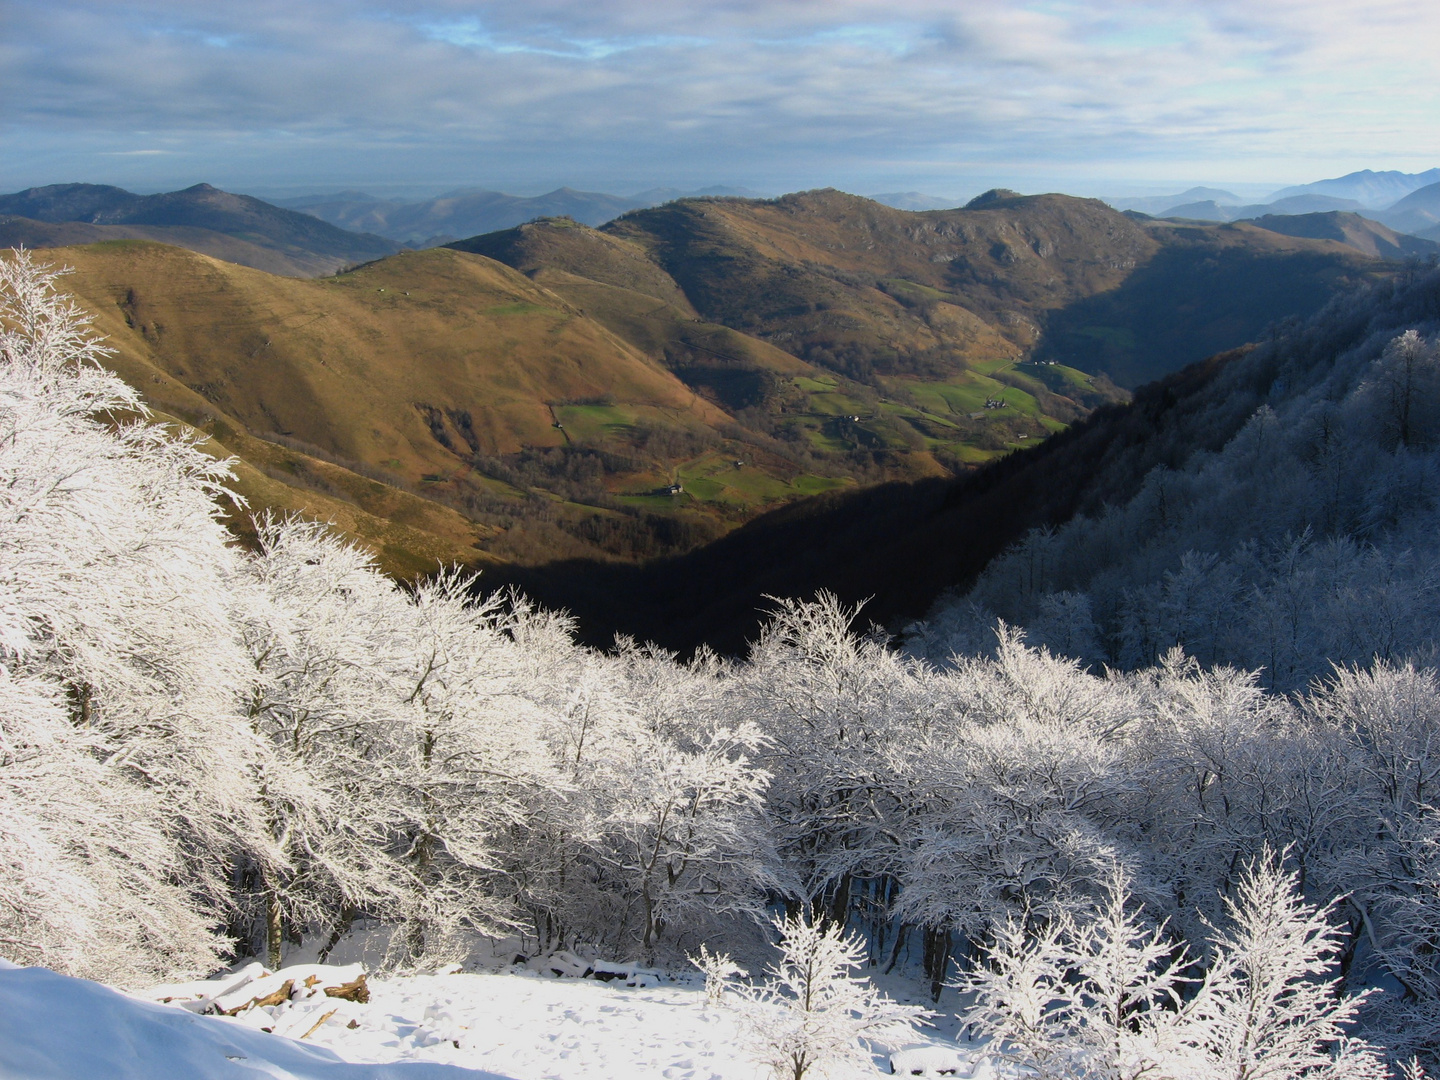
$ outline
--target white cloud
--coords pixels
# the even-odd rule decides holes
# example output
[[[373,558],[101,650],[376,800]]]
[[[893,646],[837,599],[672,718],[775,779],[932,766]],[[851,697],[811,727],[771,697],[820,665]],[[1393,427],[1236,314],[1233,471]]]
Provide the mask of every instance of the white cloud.
[[[1381,0],[1363,6],[1326,0],[1150,0],[1146,2],[951,0],[670,0],[378,3],[319,0],[203,6],[181,1],[9,0],[0,58],[7,160],[0,173],[17,177],[58,158],[104,152],[141,130],[161,133],[225,168],[272,174],[331,166],[378,172],[457,173],[622,181],[627,167],[635,180],[748,176],[861,185],[865,176],[930,186],[959,169],[1079,175],[1209,174],[1300,179],[1344,167],[1420,166],[1440,160],[1440,92],[1430,74],[1440,28],[1433,3]],[[922,161],[957,162],[955,167],[896,165]]]

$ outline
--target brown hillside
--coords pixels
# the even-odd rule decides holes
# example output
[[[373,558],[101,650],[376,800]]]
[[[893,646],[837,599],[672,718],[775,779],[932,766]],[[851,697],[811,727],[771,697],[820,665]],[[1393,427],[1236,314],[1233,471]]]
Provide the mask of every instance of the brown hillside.
[[[505,558],[538,559],[562,555],[630,558],[692,547],[772,504],[847,483],[843,468],[816,475],[801,453],[735,425],[730,414],[561,296],[492,259],[446,250],[406,253],[334,278],[308,281],[280,278],[167,246],[131,240],[57,250],[54,259],[75,269],[62,283],[91,311],[116,352],[113,365],[156,409],[195,424],[269,480],[246,479],[254,503],[294,508],[318,495],[353,507],[341,513],[321,499],[313,512],[336,519],[356,517],[346,528],[393,550],[390,564],[413,572],[417,564],[474,554],[475,545]],[[656,493],[680,479],[683,497]],[[415,535],[385,536],[385,523]]]
[[[1266,230],[1286,235],[1336,241],[1374,258],[1399,259],[1428,256],[1440,253],[1440,243],[1397,232],[1387,226],[1353,212],[1331,211],[1322,213],[1279,215],[1267,215],[1252,219],[1248,223]]]
[[[287,252],[207,229],[184,226],[126,225],[99,225],[83,222],[45,222],[19,217],[2,217],[0,221],[0,248],[22,247],[39,249],[85,245],[117,240],[144,240],[180,247],[222,260],[283,276],[312,277],[333,273],[352,261],[337,257],[297,251]]]
[[[1196,241],[1194,230],[1133,220],[1096,200],[990,192],[963,209],[907,212],[833,190],[793,194],[774,200],[692,199],[627,214],[601,230],[642,247],[676,281],[702,317],[752,334],[824,368],[880,386],[888,376],[931,379],[1010,360],[1044,359],[1134,386],[1257,336],[1274,320],[1317,310],[1342,278],[1368,272],[1365,257],[1340,245],[1251,229]],[[1108,309],[1107,321],[1076,322],[1071,310],[1124,290],[1145,294],[1186,293],[1199,305],[1141,309],[1123,302]],[[1224,273],[1214,274],[1217,248],[1224,251]],[[1054,340],[1057,325],[1071,337]]]
[[[342,457],[384,465],[408,479],[457,470],[468,451],[493,454],[564,443],[545,403],[613,395],[713,421],[720,415],[670,375],[555,297],[499,263],[443,250],[407,253],[338,278],[304,282],[263,274],[160,245],[128,244],[66,249],[55,256],[77,270],[65,283],[97,316],[97,325],[131,362],[156,368],[163,377],[146,391],[159,407],[168,408],[175,393],[195,405],[195,395],[256,432],[296,437]]]
[[[77,272],[65,280],[118,350],[115,366],[160,410],[204,429],[254,469],[245,479],[257,505],[308,506],[373,541],[406,570],[477,551],[531,565],[557,559],[643,559],[689,550],[783,503],[861,483],[952,476],[1041,440],[1124,394],[1105,375],[1133,384],[1188,357],[1251,340],[1277,319],[1314,309],[1335,287],[1380,265],[1333,241],[1292,238],[1247,225],[1199,226],[1136,222],[1092,200],[992,193],[961,210],[910,213],[831,191],[772,200],[689,200],[629,215],[600,230],[553,218],[432,251],[402,253],[323,280],[288,279],[135,238],[56,250]]]
[[[876,288],[856,297],[856,287],[836,278],[849,272],[831,269],[817,279],[834,293],[832,309],[850,304],[864,325],[876,326],[873,308],[892,323],[909,319],[909,332],[921,329],[933,354],[927,372],[866,379],[836,367],[827,353],[817,353],[818,366],[801,359],[783,333],[750,332],[697,316],[687,296],[640,242],[563,219],[549,219],[451,245],[460,250],[482,252],[521,270],[671,370],[699,394],[719,404],[752,430],[776,437],[855,476],[870,479],[914,478],[959,470],[1064,426],[1096,404],[1123,396],[1113,388],[1061,367],[1034,368],[1017,364],[1017,348],[970,310],[924,295],[927,287],[893,277],[884,284],[905,303]],[[713,205],[763,207],[771,204],[725,200]],[[846,205],[879,206],[841,195]],[[735,288],[767,290],[736,278]],[[856,346],[873,356],[875,340]],[[1006,408],[990,410],[985,402],[1004,401]],[[768,291],[757,306],[773,299]]]
[[[604,230],[643,246],[680,284],[704,317],[756,334],[807,359],[863,379],[878,374],[936,374],[990,360],[1020,358],[1037,343],[1041,313],[1120,284],[1135,266],[1149,259],[1160,246],[1144,229],[1096,201],[1047,196],[998,200],[984,209],[908,212],[836,191],[805,192],[766,202],[750,200],[687,200],[627,215]]]

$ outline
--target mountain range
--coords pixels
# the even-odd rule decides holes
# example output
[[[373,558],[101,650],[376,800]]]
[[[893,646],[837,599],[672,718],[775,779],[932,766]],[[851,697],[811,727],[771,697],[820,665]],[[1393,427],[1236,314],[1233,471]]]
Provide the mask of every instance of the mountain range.
[[[392,572],[413,574],[438,558],[496,567],[643,560],[693,549],[778,506],[869,484],[954,476],[1041,440],[1178,366],[1263,335],[1275,321],[1316,310],[1339,287],[1393,271],[1335,238],[1290,237],[1248,224],[1198,225],[1130,218],[1095,200],[989,192],[964,208],[911,213],[829,189],[768,200],[701,197],[630,212],[597,230],[568,218],[546,219],[434,249],[390,255],[329,279],[291,280],[137,238],[57,250],[77,272],[64,280],[116,346],[115,366],[162,413],[194,426],[242,461],[242,492],[252,505],[304,510],[335,521],[373,546]]]
[[[343,229],[374,233],[410,247],[436,246],[464,237],[508,228],[536,218],[566,216],[585,224],[599,226],[631,210],[648,207],[685,197],[726,196],[745,197],[757,194],[744,189],[719,186],[689,191],[659,187],[626,197],[563,187],[539,196],[521,197],[483,189],[462,189],[421,201],[381,200],[358,191],[280,199],[279,206],[309,214]]]
[[[400,245],[379,236],[348,231],[312,217],[247,196],[228,193],[204,183],[170,193],[142,196],[111,186],[76,183],[33,188],[0,197],[0,243],[7,247],[22,243],[33,247],[98,242],[109,239],[148,239],[201,251],[227,260],[278,273],[312,277],[397,252]]]
[[[1117,209],[1136,211],[1159,217],[1221,222],[1336,212],[1355,212],[1396,232],[1440,242],[1440,168],[1419,173],[1375,172],[1367,170],[1342,177],[1278,190],[1265,203],[1243,204],[1237,195],[1220,189],[1196,188],[1175,195],[1109,200]],[[1410,245],[1409,255],[1429,255],[1432,249]]]
[[[1405,173],[1397,171],[1376,172],[1368,169],[1350,173],[1345,176],[1282,189],[1270,195],[1270,202],[1299,195],[1314,194],[1353,200],[1370,209],[1381,209],[1391,206],[1415,190],[1440,182],[1440,168],[1433,168],[1419,173]]]
[[[1390,207],[1382,214],[1377,216],[1390,227],[1428,239],[1440,241],[1440,181],[1414,191]]]

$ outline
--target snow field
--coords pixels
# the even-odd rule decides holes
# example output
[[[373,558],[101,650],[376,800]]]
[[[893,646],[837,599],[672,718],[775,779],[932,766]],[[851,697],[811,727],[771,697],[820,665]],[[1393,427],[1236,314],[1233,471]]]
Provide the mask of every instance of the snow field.
[[[345,1053],[257,1031],[250,1024],[199,1015],[174,1005],[159,1005],[127,996],[95,982],[60,975],[43,968],[0,967],[0,1077],[4,1080],[351,1080],[501,1080],[478,1073],[431,1062],[395,1060],[376,1064],[354,1064]]]
[[[594,971],[623,976],[608,982],[576,977],[592,965],[564,954],[530,964],[542,970],[512,969],[504,973],[472,973],[442,969],[441,973],[370,980],[368,1003],[326,997],[322,988],[352,981],[360,968],[301,965],[257,976],[258,964],[216,981],[155,987],[141,996],[193,1011],[210,1005],[232,1008],[294,980],[296,997],[281,1004],[253,1007],[215,1022],[285,1037],[330,1050],[348,1062],[381,1064],[410,1062],[457,1066],[521,1080],[763,1080],[768,1071],[752,1061],[739,1045],[735,1018],[727,1008],[708,1007],[700,978],[688,974],[674,975],[610,964],[593,965]],[[942,1040],[895,1054],[894,1072],[910,1075],[951,1075],[990,1080],[989,1064]],[[882,1054],[876,1056],[876,1071],[891,1071],[892,1063]],[[314,977],[315,985],[305,989],[303,980]]]

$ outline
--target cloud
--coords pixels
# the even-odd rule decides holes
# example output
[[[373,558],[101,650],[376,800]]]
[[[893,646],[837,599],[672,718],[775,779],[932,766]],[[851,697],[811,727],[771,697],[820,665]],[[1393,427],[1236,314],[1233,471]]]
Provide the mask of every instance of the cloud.
[[[471,176],[477,181],[663,182],[680,179],[793,183],[938,182],[966,172],[1139,175],[1210,168],[1213,176],[1289,168],[1281,180],[1343,165],[1432,164],[1440,157],[1440,95],[1430,75],[1440,18],[1429,2],[1173,0],[1047,0],[1027,4],[989,0],[719,0],[531,0],[527,2],[260,0],[242,5],[198,5],[180,0],[8,0],[0,52],[7,176],[124,150],[125,143],[185,151],[216,170],[281,182],[328,169],[338,176]]]

